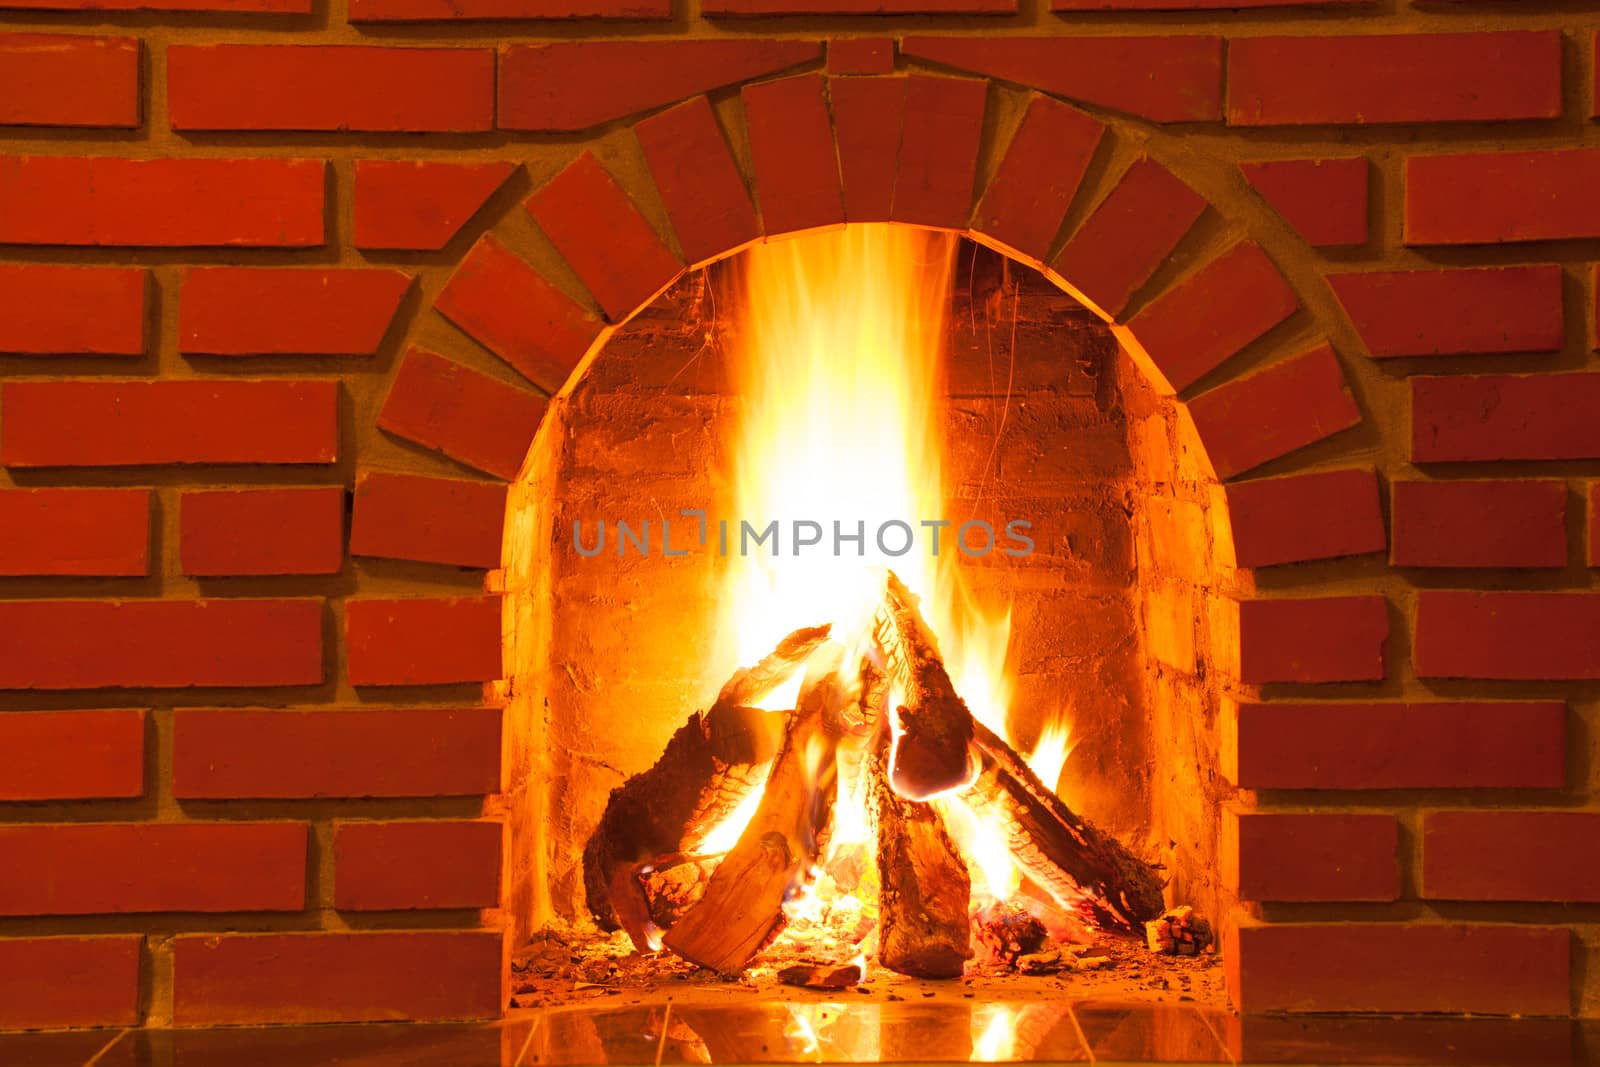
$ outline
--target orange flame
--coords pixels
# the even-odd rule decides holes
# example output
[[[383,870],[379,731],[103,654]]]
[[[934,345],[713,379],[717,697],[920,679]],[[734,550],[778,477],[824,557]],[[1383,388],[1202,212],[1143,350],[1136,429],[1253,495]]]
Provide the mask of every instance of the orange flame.
[[[744,255],[734,303],[732,377],[740,408],[732,447],[731,510],[715,533],[726,568],[713,669],[718,681],[741,664],[754,663],[796,626],[830,623],[848,665],[870,648],[871,621],[889,567],[921,598],[923,614],[938,637],[951,681],[980,721],[1005,737],[1011,689],[1005,665],[1010,632],[1010,609],[985,609],[963,583],[955,537],[963,516],[947,514],[943,458],[945,386],[943,365],[956,244],[953,236],[880,223],[808,234],[755,247]],[[936,800],[973,871],[975,891],[1001,900],[1013,894],[1021,879],[1003,839],[956,794]],[[842,756],[828,855],[872,839],[858,769]],[[1041,736],[1031,758],[1041,777],[1053,786],[1068,752],[1066,725],[1058,724]],[[703,851],[724,851],[737,840],[760,800],[754,796],[703,838]],[[766,699],[768,709],[793,709],[801,679],[799,671],[790,685]],[[791,917],[807,916],[817,905],[800,893],[791,903]],[[758,539],[776,521],[777,542]]]

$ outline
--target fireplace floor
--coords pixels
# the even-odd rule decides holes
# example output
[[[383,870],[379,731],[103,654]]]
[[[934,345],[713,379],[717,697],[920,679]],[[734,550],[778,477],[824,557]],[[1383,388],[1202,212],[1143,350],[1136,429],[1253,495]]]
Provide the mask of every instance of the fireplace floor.
[[[592,1002],[631,1006],[673,1003],[718,1006],[790,999],[802,1002],[839,1001],[866,1003],[970,1002],[975,1004],[1062,999],[1115,1001],[1121,1003],[1164,1002],[1219,1009],[1228,1008],[1221,959],[1212,951],[1190,958],[1151,953],[1142,942],[1127,936],[1101,933],[1088,942],[1057,952],[1041,973],[1023,973],[999,963],[974,966],[963,979],[922,980],[868,964],[865,980],[840,989],[818,990],[781,982],[779,971],[812,963],[826,969],[848,960],[849,950],[817,953],[781,938],[740,978],[726,978],[696,967],[668,953],[645,956],[634,953],[626,936],[547,930],[514,957],[512,1008],[533,1008]]]
[[[0,1034],[0,1064],[10,1067],[529,1067],[542,1064],[651,1065],[703,1061],[683,1039],[686,1018],[708,1031],[739,1036],[742,1062],[826,1062],[840,1059],[840,1050],[819,1041],[815,1050],[793,1044],[787,1006],[769,1001],[684,1012],[675,1025],[663,1007],[588,1005],[520,1011],[492,1024],[383,1024],[193,1030]],[[1403,1067],[1573,1067],[1600,1062],[1600,1021],[1410,1017],[1241,1017],[1192,1005],[1125,1005],[1059,1000],[1060,1013],[1038,1053],[1054,1062],[1368,1065]],[[970,1025],[971,1005],[936,1001],[930,1004],[844,1005],[829,1030],[874,1028],[882,1040],[914,1040],[918,1063],[976,1060],[971,1047],[941,1044],[939,1034]],[[1026,1019],[1025,1004],[1002,1005]]]

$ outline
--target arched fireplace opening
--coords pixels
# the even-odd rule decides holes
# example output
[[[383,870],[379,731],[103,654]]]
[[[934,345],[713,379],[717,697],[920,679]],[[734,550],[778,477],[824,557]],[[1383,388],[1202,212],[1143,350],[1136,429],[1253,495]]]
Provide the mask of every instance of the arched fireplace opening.
[[[1149,867],[1165,892],[1148,918],[1175,904],[1218,921],[1233,905],[1220,876],[1222,810],[1232,790],[1219,771],[1220,721],[1230,622],[1222,594],[1234,570],[1225,503],[1189,416],[1170,394],[1158,391],[1101,319],[1036,271],[976,242],[942,235],[916,247],[944,249],[952,267],[940,308],[936,446],[943,473],[940,520],[975,523],[954,559],[963,589],[981,615],[1008,618],[997,665],[1009,694],[993,723],[1066,805]],[[615,925],[583,859],[615,789],[655,765],[677,730],[713,703],[729,669],[722,603],[751,536],[774,517],[737,515],[740,430],[751,417],[739,365],[745,263],[738,256],[684,275],[610,337],[575,388],[553,404],[510,498],[506,579],[509,608],[512,747],[521,789],[512,795],[514,913],[520,929],[539,939],[552,926],[577,954],[626,951],[627,941],[594,933],[595,916]],[[1146,944],[1142,920],[1109,945],[1083,922],[1067,938],[996,955],[975,926],[974,955],[994,972],[1105,970],[1089,982],[1119,995],[1223,998],[1214,947],[1169,975]],[[747,966],[759,974],[802,955],[842,951],[820,935],[780,941]],[[653,907],[659,892],[687,893],[691,906],[705,886],[661,888],[651,860],[638,868]],[[1019,874],[1020,911],[1049,912],[1050,897]],[[875,947],[871,914],[840,964]],[[973,911],[989,901],[980,863],[970,857]],[[844,240],[837,231],[785,238],[800,244]],[[793,526],[780,530],[780,553],[799,553]]]

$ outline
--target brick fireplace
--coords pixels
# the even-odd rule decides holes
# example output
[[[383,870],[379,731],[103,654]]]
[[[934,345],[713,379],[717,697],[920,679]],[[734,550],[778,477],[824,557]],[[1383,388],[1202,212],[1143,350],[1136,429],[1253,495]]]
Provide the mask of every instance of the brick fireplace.
[[[0,0],[0,124],[0,1029],[489,1018],[506,1010],[511,953],[574,887],[548,847],[561,751],[545,711],[562,693],[519,667],[570,652],[549,551],[576,449],[609,472],[666,452],[581,415],[610,389],[649,385],[702,269],[769,237],[884,221],[958,233],[1047,308],[1029,388],[1071,402],[1082,361],[1052,367],[1051,331],[1083,334],[1119,399],[1125,550],[1139,574],[1126,668],[1156,708],[1199,710],[1152,727],[1193,737],[1172,827],[1192,819],[1193,889],[1220,928],[1229,995],[1240,1011],[1600,1015],[1595,719],[1600,660],[1600,371],[1596,371],[1595,17],[1502,4],[1245,3],[1239,11],[1195,0],[717,0],[699,5],[545,0],[131,0]]]

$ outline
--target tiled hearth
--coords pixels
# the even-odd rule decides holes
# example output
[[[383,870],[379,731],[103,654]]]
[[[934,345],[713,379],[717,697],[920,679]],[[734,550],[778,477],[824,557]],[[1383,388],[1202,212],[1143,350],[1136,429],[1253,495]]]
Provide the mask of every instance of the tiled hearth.
[[[618,1007],[592,1013],[572,1010],[514,1014],[498,1024],[365,1025],[0,1035],[0,1063],[24,1067],[266,1067],[288,1063],[301,1067],[530,1067],[575,1064],[647,1065],[702,1062],[685,1054],[684,1033],[660,1010]],[[1450,1019],[1411,1017],[1239,1017],[1180,1006],[1105,1005],[1072,1003],[1038,1046],[1051,1062],[1342,1065],[1387,1065],[1391,1067],[1580,1067],[1600,1061],[1600,1026],[1564,1020]],[[839,1062],[849,1051],[796,1039],[780,1005],[699,1009],[721,1031],[735,1034],[745,1063]],[[875,1023],[889,1041],[896,1034],[923,1047],[917,1062],[970,1062],[970,1047],[946,1051],[925,1041],[928,1029],[957,1014],[964,1026],[969,1007],[889,1004],[875,1009]],[[865,1009],[847,1003],[839,1017]]]

